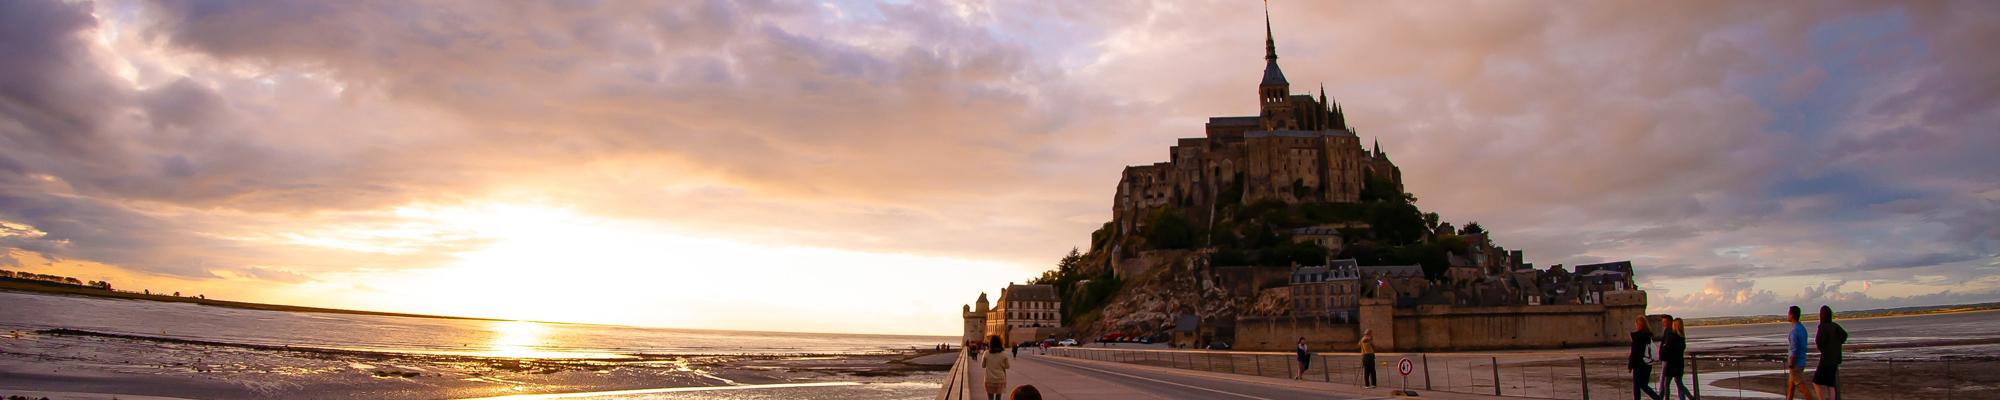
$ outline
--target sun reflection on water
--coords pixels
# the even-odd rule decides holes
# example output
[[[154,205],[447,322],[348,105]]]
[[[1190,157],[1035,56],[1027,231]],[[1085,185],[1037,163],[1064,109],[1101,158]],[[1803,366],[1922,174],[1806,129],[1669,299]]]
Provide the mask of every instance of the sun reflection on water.
[[[490,346],[492,348],[491,355],[500,357],[521,358],[550,358],[563,356],[563,353],[543,350],[549,344],[545,342],[549,328],[539,323],[524,321],[495,321],[489,327],[495,334]]]

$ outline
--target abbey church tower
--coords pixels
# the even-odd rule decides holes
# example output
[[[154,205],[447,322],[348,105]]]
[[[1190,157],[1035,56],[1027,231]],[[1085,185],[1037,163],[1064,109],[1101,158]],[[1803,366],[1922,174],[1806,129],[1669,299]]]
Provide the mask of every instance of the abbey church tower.
[[[1266,43],[1266,63],[1259,89],[1261,127],[1265,130],[1289,130],[1298,129],[1297,122],[1284,117],[1293,115],[1293,106],[1290,100],[1290,87],[1277,61],[1274,38],[1271,30],[1269,14],[1267,8],[1266,15],[1267,38]]]
[[[1142,217],[1160,209],[1174,210],[1194,221],[1209,221],[1213,214],[1225,206],[1270,201],[1286,203],[1355,203],[1372,181],[1401,190],[1400,172],[1383,152],[1365,150],[1340,106],[1321,86],[1319,95],[1292,93],[1289,82],[1278,62],[1274,31],[1267,8],[1264,68],[1258,84],[1258,115],[1210,117],[1205,127],[1206,137],[1178,139],[1165,162],[1127,167],[1121,176],[1114,203],[1114,225],[1119,236],[1143,230]]]

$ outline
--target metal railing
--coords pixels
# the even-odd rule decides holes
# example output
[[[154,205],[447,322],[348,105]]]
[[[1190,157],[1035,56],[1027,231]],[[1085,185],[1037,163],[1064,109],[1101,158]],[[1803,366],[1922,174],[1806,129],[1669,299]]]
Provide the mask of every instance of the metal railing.
[[[1590,392],[1610,394],[1613,387],[1590,387],[1593,383],[1585,379],[1584,371],[1609,367],[1571,355],[1495,354],[1455,353],[1451,354],[1377,353],[1375,361],[1376,383],[1379,388],[1402,388],[1406,378],[1397,371],[1400,360],[1405,356],[1412,360],[1413,370],[1406,380],[1409,389],[1513,397],[1565,399],[1588,398]],[[1310,365],[1301,373],[1295,353],[1192,350],[1094,348],[1075,347],[1062,349],[1053,354],[1065,357],[1203,371],[1324,382],[1361,387],[1366,374],[1362,356],[1354,353],[1312,353]],[[1611,382],[1595,382],[1600,386]]]
[[[1990,374],[1968,373],[1967,368],[1992,368],[2000,364],[1990,359],[1956,359],[1952,357],[1889,357],[1885,358],[1849,359],[1841,363],[1840,390],[1842,399],[1940,400],[1995,398],[1989,390],[1973,392],[1973,388],[1989,388],[2000,386],[2000,379]],[[1690,353],[1688,382],[1695,394],[1709,398],[1740,399],[1784,398],[1787,372],[1782,355],[1732,353]],[[1805,379],[1810,380],[1818,365],[1816,359],[1810,359],[1804,371]]]
[[[1378,353],[1375,362],[1378,388],[1401,388],[1405,383],[1396,366],[1402,357],[1411,358],[1414,367],[1406,382],[1414,390],[1511,397],[1559,399],[1632,399],[1635,388],[1622,351],[1588,351],[1563,353]],[[1053,349],[1053,356],[1221,373],[1323,382],[1361,387],[1364,370],[1359,353],[1311,353],[1312,363],[1301,374],[1295,353],[1161,349],[1070,347]],[[1879,399],[1970,399],[1991,393],[1967,394],[1962,387],[1995,387],[1998,382],[1979,381],[1989,376],[1965,373],[1966,362],[1945,358],[1847,360],[1842,365],[1841,397]],[[1683,376],[1691,398],[1730,399],[1783,398],[1784,374],[1782,357],[1774,360],[1765,355],[1737,356],[1718,354],[1690,353]],[[1660,389],[1662,366],[1655,364],[1646,382],[1656,391]],[[2000,361],[1980,361],[1986,368],[2000,366]],[[1680,390],[1675,387],[1673,397],[1678,399]]]

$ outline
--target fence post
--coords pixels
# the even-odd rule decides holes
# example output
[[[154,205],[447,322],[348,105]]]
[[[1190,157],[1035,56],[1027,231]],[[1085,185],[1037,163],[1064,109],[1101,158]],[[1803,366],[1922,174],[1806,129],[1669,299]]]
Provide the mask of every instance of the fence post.
[[[1501,396],[1501,385],[1500,374],[1498,370],[1497,356],[1490,356],[1491,366],[1493,372],[1494,390],[1494,396]]]
[[[1701,395],[1701,381],[1699,375],[1698,353],[1689,353],[1689,370],[1694,381],[1694,385],[1692,392],[1695,398],[1699,399]],[[1890,376],[1894,376],[1893,371]]]
[[[1320,363],[1323,369],[1323,380],[1331,384],[1330,372],[1333,365],[1328,363],[1324,354],[1320,354]]]
[[[1424,374],[1425,390],[1428,391],[1432,390],[1431,375],[1431,371],[1428,366],[1428,358],[1426,353],[1420,356],[1423,362]]]
[[[1583,400],[1589,400],[1589,383],[1587,371],[1587,364],[1585,361],[1583,356],[1578,356],[1581,382],[1581,392]]]

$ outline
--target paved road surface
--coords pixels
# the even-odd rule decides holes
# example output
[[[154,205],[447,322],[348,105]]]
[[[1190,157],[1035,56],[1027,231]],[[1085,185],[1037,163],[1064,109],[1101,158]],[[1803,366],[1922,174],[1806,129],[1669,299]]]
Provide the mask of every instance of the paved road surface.
[[[1047,399],[1157,399],[1168,400],[1191,399],[1277,400],[1294,399],[1387,399],[1387,390],[1363,390],[1316,382],[1303,382],[1264,377],[1257,377],[1172,369],[1024,354],[1014,360],[1009,372],[1008,391],[1025,384],[1032,384],[1042,391]],[[982,387],[983,372],[974,371],[974,387]]]

